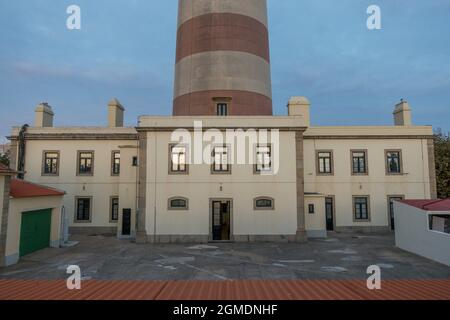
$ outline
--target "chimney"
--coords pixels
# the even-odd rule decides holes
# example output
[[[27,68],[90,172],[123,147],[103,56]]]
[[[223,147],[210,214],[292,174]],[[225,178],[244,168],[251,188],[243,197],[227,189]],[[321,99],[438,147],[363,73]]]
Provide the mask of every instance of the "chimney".
[[[394,122],[395,126],[411,126],[412,124],[412,118],[411,109],[407,101],[406,101],[402,99],[400,103],[397,104],[393,113],[394,117]]]
[[[51,106],[49,106],[47,102],[43,102],[37,106],[35,110],[35,127],[53,127],[53,122],[54,114],[52,110]]]
[[[288,115],[291,116],[301,116],[304,118],[305,124],[308,128],[310,125],[310,104],[309,100],[305,97],[291,97],[288,103]]]
[[[108,126],[111,127],[123,127],[124,120],[124,113],[125,109],[124,108],[119,101],[115,98],[113,98],[108,104]]]

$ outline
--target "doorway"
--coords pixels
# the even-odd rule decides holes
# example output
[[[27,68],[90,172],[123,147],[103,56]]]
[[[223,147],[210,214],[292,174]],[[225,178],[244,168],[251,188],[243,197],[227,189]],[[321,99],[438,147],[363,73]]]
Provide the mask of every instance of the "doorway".
[[[127,236],[131,235],[131,209],[123,209],[122,222],[122,234],[123,236]]]
[[[227,199],[224,200],[220,199],[212,199],[211,202],[211,241],[231,241],[231,221],[232,205],[232,201]]]
[[[334,209],[335,211],[334,204],[334,197],[326,197],[325,199],[326,219],[326,225],[327,231],[334,231]]]
[[[395,201],[399,201],[404,200],[404,196],[389,196],[388,199],[388,217],[391,230],[394,231],[395,229],[395,222],[394,203]]]

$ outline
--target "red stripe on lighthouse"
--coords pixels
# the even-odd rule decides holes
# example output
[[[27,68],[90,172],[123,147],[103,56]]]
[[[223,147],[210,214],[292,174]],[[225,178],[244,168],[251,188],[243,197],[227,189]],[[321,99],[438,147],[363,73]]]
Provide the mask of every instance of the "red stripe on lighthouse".
[[[176,63],[185,57],[198,53],[213,51],[235,51],[244,52],[256,55],[270,62],[269,47],[269,40],[268,31],[265,25],[253,18],[242,15],[230,13],[211,13],[192,18],[179,26],[177,37],[177,42]]]

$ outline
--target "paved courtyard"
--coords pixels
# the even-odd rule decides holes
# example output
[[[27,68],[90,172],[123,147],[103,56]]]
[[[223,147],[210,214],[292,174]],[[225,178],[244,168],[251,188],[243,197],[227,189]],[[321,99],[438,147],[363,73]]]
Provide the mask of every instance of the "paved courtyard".
[[[74,236],[71,240],[80,241],[75,247],[55,249],[49,248],[22,258],[19,264],[5,268],[0,268],[0,279],[63,279],[67,277],[65,272],[68,265],[79,265],[84,279],[111,280],[220,280],[243,279],[362,279],[367,278],[366,272],[367,266],[377,264],[382,268],[382,279],[450,279],[450,268],[446,266],[395,248],[393,235],[367,235],[331,234],[328,239],[311,240],[305,244],[269,243],[214,243],[206,245],[197,245],[193,244],[139,245],[127,240],[119,240],[113,237],[91,236]]]

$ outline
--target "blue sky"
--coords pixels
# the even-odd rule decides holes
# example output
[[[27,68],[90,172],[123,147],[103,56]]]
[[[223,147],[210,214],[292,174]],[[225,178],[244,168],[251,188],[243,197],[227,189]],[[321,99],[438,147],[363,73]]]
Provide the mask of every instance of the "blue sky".
[[[305,95],[312,101],[312,121],[314,125],[391,125],[393,105],[402,98],[408,99],[413,109],[415,125],[429,124],[450,131],[450,0],[339,0],[269,0],[270,33],[274,110],[276,114],[286,114],[286,103],[290,96]],[[171,111],[175,52],[177,1],[121,0],[0,0],[0,136],[8,135],[11,126],[33,122],[35,105],[42,101],[48,101],[56,113],[55,125],[106,125],[106,106],[109,99],[115,96],[126,106],[126,125],[135,125],[139,114],[169,115]],[[81,7],[82,27],[81,31],[69,31],[66,27],[66,7],[74,3]],[[382,12],[382,30],[369,31],[366,26],[366,8],[372,4],[380,5]]]

